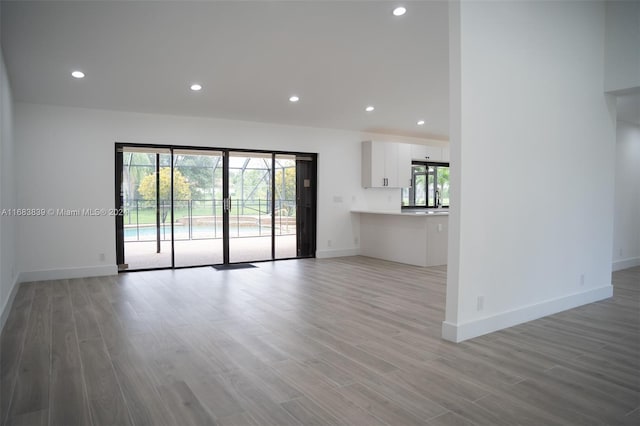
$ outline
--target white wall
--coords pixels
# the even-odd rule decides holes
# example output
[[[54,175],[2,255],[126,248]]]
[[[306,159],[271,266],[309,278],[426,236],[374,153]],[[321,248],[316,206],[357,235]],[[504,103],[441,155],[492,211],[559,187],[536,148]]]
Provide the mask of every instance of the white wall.
[[[460,341],[611,295],[611,266],[615,138],[614,104],[603,94],[605,11],[604,4],[596,2],[463,2],[451,6],[451,119],[452,193],[458,205],[450,210],[450,252],[460,256],[450,256],[444,339]],[[477,298],[483,298],[481,309]]]
[[[318,256],[349,255],[358,253],[359,217],[349,212],[353,208],[374,208],[381,209],[400,208],[400,190],[380,189],[362,189],[360,181],[361,140],[389,137],[334,130],[274,125],[239,121],[156,115],[16,103],[16,139],[18,143],[18,204],[23,207],[48,208],[108,208],[114,205],[114,142],[126,142],[313,152],[319,153],[318,224]],[[115,221],[109,217],[46,217],[22,219],[20,226],[19,266],[25,280],[111,273],[115,272]],[[396,141],[421,143],[425,140],[394,137]],[[107,254],[104,262],[99,261],[99,253]],[[336,202],[335,197],[340,197],[343,202]]]
[[[614,220],[613,253],[613,269],[617,270],[640,265],[640,125],[618,120],[616,139],[615,197]]]
[[[609,0],[606,5],[606,43],[605,58],[606,62],[605,75],[605,91],[623,91],[633,88],[640,88],[640,1],[623,1]]]
[[[4,60],[0,50],[0,211],[15,207],[14,152],[13,123],[13,108],[11,90],[5,67]],[[16,235],[15,230],[17,223],[15,217],[0,214],[0,331],[4,325],[16,286],[17,277],[16,262]]]

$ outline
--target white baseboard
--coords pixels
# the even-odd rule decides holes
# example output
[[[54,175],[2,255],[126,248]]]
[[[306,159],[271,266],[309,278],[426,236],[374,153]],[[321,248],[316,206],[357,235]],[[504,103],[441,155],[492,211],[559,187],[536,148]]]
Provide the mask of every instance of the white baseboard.
[[[89,277],[115,275],[118,273],[117,265],[101,265],[99,266],[68,268],[64,268],[48,270],[32,271],[22,272],[20,275],[20,282],[44,281],[48,280],[67,279]]]
[[[614,261],[612,264],[612,269],[613,271],[617,271],[621,270],[638,266],[640,266],[640,257],[636,257],[634,258],[630,258]]]
[[[19,279],[19,275],[16,275],[8,298],[0,312],[0,334],[4,328],[6,322],[8,317],[16,295],[19,287],[20,282]]]
[[[536,319],[590,303],[609,298],[613,293],[613,288],[610,284],[602,287],[597,288],[555,299],[538,303],[465,323],[457,324],[444,321],[442,325],[442,338],[456,343]]]
[[[342,249],[320,250],[316,250],[316,258],[329,258],[340,257],[355,256],[360,255],[360,248],[352,248],[350,249]]]

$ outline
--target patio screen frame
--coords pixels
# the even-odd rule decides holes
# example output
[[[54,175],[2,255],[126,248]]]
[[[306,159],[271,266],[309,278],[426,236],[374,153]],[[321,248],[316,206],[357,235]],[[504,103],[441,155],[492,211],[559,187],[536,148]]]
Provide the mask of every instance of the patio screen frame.
[[[271,259],[250,261],[252,263],[315,257],[316,246],[317,216],[317,153],[287,151],[212,147],[177,145],[130,143],[131,142],[116,142],[114,147],[115,161],[115,207],[118,211],[122,211],[124,204],[124,196],[122,189],[124,164],[123,159],[123,152],[129,149],[153,152],[160,151],[170,154],[171,197],[170,204],[171,230],[171,266],[153,267],[149,268],[129,269],[125,262],[124,215],[115,215],[116,258],[119,272],[191,268],[196,267],[213,266],[209,264],[182,266],[176,266],[175,261],[174,207],[174,151],[191,151],[196,153],[219,152],[223,153],[223,199],[229,199],[229,152],[265,155],[270,155],[272,160],[271,177],[272,196],[271,221],[272,225],[271,240]],[[305,169],[305,178],[311,180],[311,187],[306,187],[307,193],[303,194],[306,188],[296,186],[296,199],[304,198],[307,202],[311,199],[312,209],[312,223],[304,223],[305,233],[307,241],[300,242],[300,237],[296,237],[296,257],[276,258],[275,253],[275,242],[276,236],[273,230],[275,223],[275,174],[277,169],[273,166],[277,155],[293,156],[302,158],[306,161],[312,161],[314,167]],[[229,262],[229,212],[223,210],[223,264],[244,263],[244,262]],[[296,235],[300,230],[302,217],[296,216]],[[305,220],[309,220],[308,214]]]

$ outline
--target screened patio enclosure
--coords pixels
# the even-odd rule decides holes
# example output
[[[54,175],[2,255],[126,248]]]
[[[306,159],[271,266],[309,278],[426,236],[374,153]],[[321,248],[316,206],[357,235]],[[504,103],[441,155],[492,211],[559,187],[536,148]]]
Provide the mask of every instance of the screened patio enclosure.
[[[118,147],[116,156],[120,188],[119,200],[125,213],[117,227],[117,236],[121,269],[145,269],[207,265],[303,257],[313,255],[300,249],[299,229],[309,229],[311,224],[302,222],[298,217],[298,198],[308,199],[310,187],[305,185],[299,170],[315,178],[315,157],[305,154],[205,149],[187,149],[176,147],[123,146]],[[301,162],[313,162],[313,167],[300,167]],[[314,213],[313,235],[315,240],[315,217]],[[313,207],[315,212],[315,190]]]

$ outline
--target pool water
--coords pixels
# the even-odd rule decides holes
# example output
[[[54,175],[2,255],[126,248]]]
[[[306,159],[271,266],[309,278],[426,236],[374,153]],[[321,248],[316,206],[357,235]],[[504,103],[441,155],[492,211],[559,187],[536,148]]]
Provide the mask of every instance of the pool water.
[[[222,226],[204,225],[192,226],[190,236],[188,227],[181,225],[174,225],[174,235],[176,240],[202,239],[221,238],[223,231]],[[125,241],[155,241],[157,228],[154,226],[141,226],[139,227],[128,227],[124,229],[124,237]],[[271,226],[238,226],[230,225],[230,238],[271,236]],[[171,228],[170,224],[162,224],[160,228],[160,236],[161,240],[171,240]],[[276,235],[288,235],[295,234],[295,226],[290,226],[282,229],[276,228]]]

